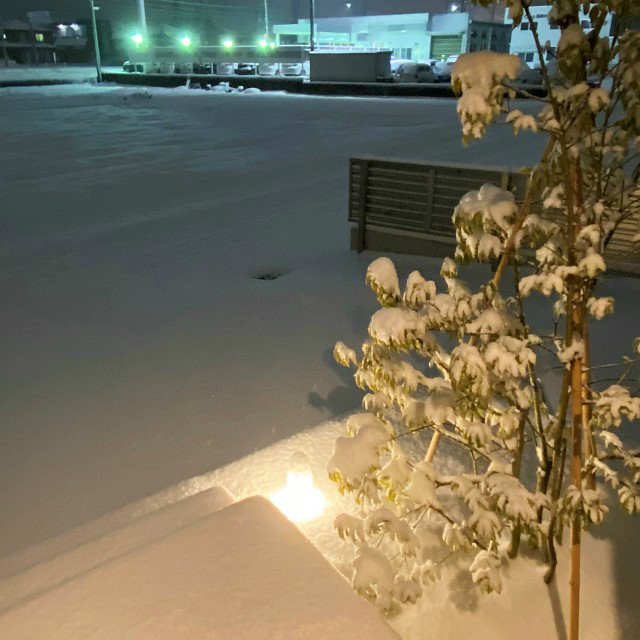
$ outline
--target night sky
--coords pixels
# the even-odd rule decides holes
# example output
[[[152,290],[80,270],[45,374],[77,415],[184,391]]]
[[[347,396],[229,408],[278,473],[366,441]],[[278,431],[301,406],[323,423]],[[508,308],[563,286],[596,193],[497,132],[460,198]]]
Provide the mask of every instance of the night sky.
[[[55,18],[65,21],[83,17],[88,14],[88,0],[10,0],[0,8],[0,15],[5,18],[24,18],[26,11],[32,11],[49,10]],[[155,11],[164,12],[178,7],[196,11],[201,10],[206,12],[206,4],[219,6],[228,5],[236,8],[241,5],[249,7],[253,6],[257,9],[263,6],[263,0],[184,0],[174,3],[169,0],[146,0],[147,15],[152,16]],[[103,19],[111,20],[114,25],[135,20],[137,13],[137,0],[96,0],[96,5],[100,6]],[[291,0],[269,0],[269,6],[273,6],[274,11],[279,12],[283,10],[290,12],[292,5]]]
[[[316,0],[316,13],[318,17],[341,15],[349,12],[353,15],[417,12],[429,11],[434,12],[445,11],[450,0],[350,0],[351,7],[347,10],[345,0]],[[59,20],[72,20],[88,14],[88,0],[7,0],[0,9],[0,17],[9,18],[24,18],[26,12],[36,10],[50,10]],[[170,0],[146,0],[147,13],[152,15],[155,9],[161,13],[174,6],[206,11],[205,5],[240,7],[240,6],[253,7],[257,11],[262,9],[264,0],[181,0],[174,3]],[[112,21],[115,26],[119,23],[135,20],[137,13],[137,0],[95,0],[101,9],[104,18]],[[268,0],[269,11],[280,21],[295,20],[299,17],[307,17],[309,0]]]

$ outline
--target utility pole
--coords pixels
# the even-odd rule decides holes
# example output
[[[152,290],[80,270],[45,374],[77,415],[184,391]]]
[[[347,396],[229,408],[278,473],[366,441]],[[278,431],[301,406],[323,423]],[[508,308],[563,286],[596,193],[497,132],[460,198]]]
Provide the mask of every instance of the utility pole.
[[[140,26],[142,34],[146,42],[148,38],[146,17],[145,4],[144,0],[138,0],[138,10]]]
[[[309,0],[310,24],[310,51],[314,51],[315,47],[314,45],[315,37],[315,0]]]
[[[264,14],[265,32],[265,36],[268,36],[270,31],[269,26],[268,3],[268,0],[264,0]]]
[[[91,19],[93,38],[95,55],[95,59],[97,75],[97,80],[100,84],[102,81],[102,73],[101,60],[98,37],[97,26],[96,22],[95,13],[99,8],[94,5],[94,0],[89,0],[91,12]]]
[[[4,60],[5,67],[9,67],[9,61],[7,49],[6,44],[6,36],[4,32],[2,27],[2,23],[0,21],[0,38],[2,41],[3,56]]]

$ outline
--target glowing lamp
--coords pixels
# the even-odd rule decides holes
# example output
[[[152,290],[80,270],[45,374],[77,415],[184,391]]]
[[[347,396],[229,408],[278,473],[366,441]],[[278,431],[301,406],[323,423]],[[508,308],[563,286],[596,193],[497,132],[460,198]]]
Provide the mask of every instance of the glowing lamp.
[[[285,486],[270,497],[273,504],[290,520],[294,522],[307,522],[315,519],[323,513],[325,505],[325,500],[321,491],[314,487],[312,473],[304,454],[299,453],[292,456],[291,468],[287,473],[287,481]]]
[[[270,48],[273,49],[275,49],[276,45],[275,41],[270,43]]]
[[[233,40],[229,39],[225,39],[223,42],[223,47],[228,50],[233,48]]]
[[[143,40],[143,36],[141,34],[137,33],[131,36],[131,40],[138,46],[142,44]]]
[[[265,49],[268,45],[267,41],[265,39],[261,39],[258,43],[260,47],[260,48]]]
[[[184,37],[180,38],[180,43],[182,46],[187,48],[191,46],[192,42],[191,38],[188,36],[182,36]]]

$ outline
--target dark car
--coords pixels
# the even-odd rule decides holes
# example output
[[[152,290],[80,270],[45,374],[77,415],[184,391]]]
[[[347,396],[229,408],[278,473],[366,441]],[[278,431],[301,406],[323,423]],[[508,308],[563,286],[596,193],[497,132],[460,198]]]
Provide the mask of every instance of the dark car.
[[[241,75],[257,75],[258,71],[258,65],[254,63],[238,63],[235,73]]]

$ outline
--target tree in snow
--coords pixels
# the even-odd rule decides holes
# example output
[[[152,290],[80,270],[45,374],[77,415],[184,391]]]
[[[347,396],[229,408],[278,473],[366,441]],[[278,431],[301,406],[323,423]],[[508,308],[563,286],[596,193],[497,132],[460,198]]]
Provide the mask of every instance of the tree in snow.
[[[452,85],[460,95],[457,108],[466,142],[481,137],[492,122],[502,117],[517,133],[525,128],[548,138],[540,163],[529,170],[526,195],[520,204],[510,192],[488,184],[464,196],[453,213],[457,239],[455,258],[443,260],[440,284],[412,271],[402,288],[392,261],[380,257],[369,266],[366,279],[382,307],[373,314],[360,353],[338,342],[333,355],[342,365],[355,367],[355,383],[367,392],[363,399],[364,412],[348,419],[348,434],[338,439],[328,469],[331,478],[360,504],[360,517],[342,514],[335,522],[339,534],[356,544],[353,583],[356,589],[388,611],[395,603],[415,602],[425,584],[438,579],[443,566],[464,557],[474,582],[486,592],[501,591],[501,567],[518,554],[522,539],[538,550],[548,565],[545,580],[553,578],[557,546],[567,528],[572,549],[570,639],[577,639],[580,536],[585,525],[601,522],[608,510],[603,483],[610,487],[628,513],[640,513],[640,452],[629,450],[616,432],[623,423],[640,419],[640,400],[624,383],[640,352],[640,341],[635,342],[616,383],[606,386],[593,378],[589,324],[613,313],[614,299],[598,296],[597,284],[607,269],[603,254],[615,232],[626,219],[640,216],[640,189],[632,171],[640,153],[640,33],[626,30],[627,20],[640,14],[637,0],[601,0],[590,4],[571,0],[550,0],[549,22],[561,29],[556,71],[547,65],[548,43],[541,42],[528,0],[506,0],[514,26],[527,19],[536,44],[546,94],[533,114],[509,109],[509,100],[526,92],[515,83],[519,58],[492,52],[463,54],[452,69]],[[493,278],[474,292],[459,279],[460,266],[473,261],[498,263]],[[437,453],[441,439],[464,452],[460,468],[449,473]],[[548,303],[548,322],[533,326],[526,298],[536,295]],[[560,383],[545,387],[539,368],[551,358],[562,372]],[[612,35],[601,32],[610,13],[616,13]],[[590,28],[585,32],[579,18],[580,7],[590,15]],[[533,460],[534,473],[528,471],[526,460]]]

